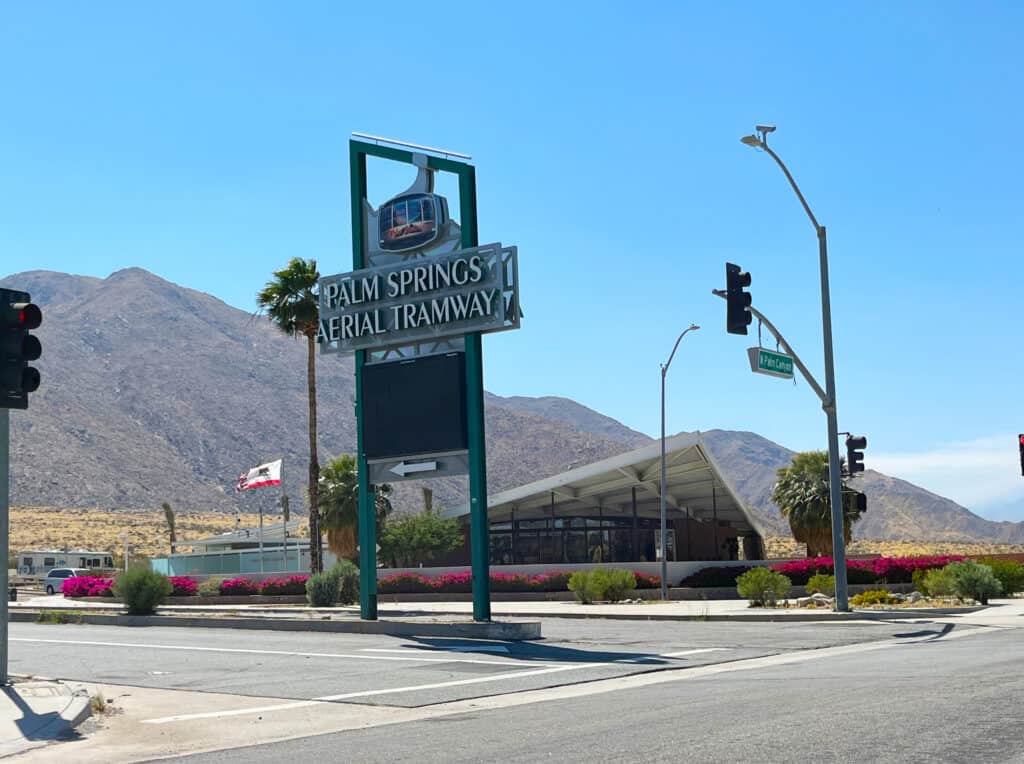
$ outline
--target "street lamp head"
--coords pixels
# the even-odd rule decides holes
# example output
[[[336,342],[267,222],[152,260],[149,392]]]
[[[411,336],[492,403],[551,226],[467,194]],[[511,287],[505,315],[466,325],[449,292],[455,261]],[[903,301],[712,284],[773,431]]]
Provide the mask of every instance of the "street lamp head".
[[[691,324],[689,328],[689,330],[693,331],[698,330],[701,328],[700,326],[695,324]]]
[[[761,140],[755,135],[749,135],[741,138],[741,142],[746,145],[755,148],[760,148],[762,144]]]
[[[772,125],[756,125],[755,130],[763,135],[776,131],[776,126]]]

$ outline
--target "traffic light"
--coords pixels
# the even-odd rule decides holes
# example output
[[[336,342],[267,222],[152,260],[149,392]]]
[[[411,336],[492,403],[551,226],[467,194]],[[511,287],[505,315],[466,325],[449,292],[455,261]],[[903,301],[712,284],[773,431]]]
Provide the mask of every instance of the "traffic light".
[[[866,469],[863,463],[864,455],[862,449],[866,448],[867,440],[865,436],[848,436],[846,440],[848,472],[851,476]]]
[[[727,333],[747,335],[747,327],[752,321],[752,315],[748,309],[752,303],[752,296],[743,289],[751,285],[751,273],[742,271],[740,266],[726,262],[726,276],[727,286],[726,290],[727,306]]]
[[[29,293],[0,288],[0,408],[26,409],[28,405],[28,394],[38,389],[41,377],[37,369],[27,365],[41,356],[41,345],[38,338],[28,333],[40,325],[42,318],[41,310],[32,303]]]
[[[1018,438],[1019,442],[1020,458],[1021,464],[1021,468],[1022,476],[1024,476],[1024,434],[1020,434]]]
[[[854,498],[854,505],[857,511],[862,514],[867,511],[867,498],[865,493],[861,492],[856,492]]]

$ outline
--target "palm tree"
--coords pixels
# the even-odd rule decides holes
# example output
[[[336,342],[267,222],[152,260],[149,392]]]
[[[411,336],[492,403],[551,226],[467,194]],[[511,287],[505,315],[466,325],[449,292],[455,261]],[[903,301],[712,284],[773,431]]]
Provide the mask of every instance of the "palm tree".
[[[322,516],[321,525],[326,532],[328,547],[337,557],[354,560],[357,556],[359,514],[358,509],[358,463],[352,454],[343,454],[328,461],[321,476],[319,499]],[[391,484],[378,484],[374,494],[378,535],[380,534],[387,516],[392,510],[390,498]]]
[[[829,457],[826,451],[810,451],[794,455],[791,466],[779,469],[777,473],[778,480],[773,489],[771,499],[779,508],[782,515],[788,519],[795,541],[806,544],[808,557],[833,556],[830,492],[829,487]],[[850,542],[852,524],[861,518],[861,512],[856,508],[855,493],[848,490],[844,480],[849,477],[844,464],[841,460],[841,471],[844,511],[844,540]]]
[[[318,489],[320,475],[317,448],[316,366],[316,343],[319,321],[317,285],[319,278],[316,260],[306,260],[297,257],[291,259],[285,269],[274,272],[273,277],[257,295],[257,303],[279,329],[292,337],[305,336],[307,345],[307,380],[309,411],[308,425],[309,435],[309,472],[308,477],[310,548],[310,560],[311,572],[322,572],[322,551],[320,536]]]

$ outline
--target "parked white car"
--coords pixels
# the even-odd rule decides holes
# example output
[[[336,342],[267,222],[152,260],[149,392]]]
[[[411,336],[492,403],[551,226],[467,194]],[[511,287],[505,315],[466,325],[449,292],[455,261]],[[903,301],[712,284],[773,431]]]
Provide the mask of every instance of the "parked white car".
[[[64,581],[71,577],[88,575],[90,570],[77,568],[54,568],[48,572],[43,584],[46,594],[50,595],[62,592]]]

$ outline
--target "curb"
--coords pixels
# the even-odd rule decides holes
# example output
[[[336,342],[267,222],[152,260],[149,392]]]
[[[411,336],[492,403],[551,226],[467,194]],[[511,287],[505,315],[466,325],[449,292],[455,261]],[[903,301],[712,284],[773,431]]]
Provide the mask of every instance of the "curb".
[[[159,615],[145,616],[105,614],[76,613],[70,617],[72,623],[137,627],[161,626],[199,628],[224,628],[285,631],[305,631],[405,636],[433,636],[512,641],[541,639],[541,624],[539,620],[508,622],[421,622],[397,620],[330,620],[264,619],[214,616],[201,617]],[[10,621],[35,622],[37,614],[27,610],[10,611]]]

